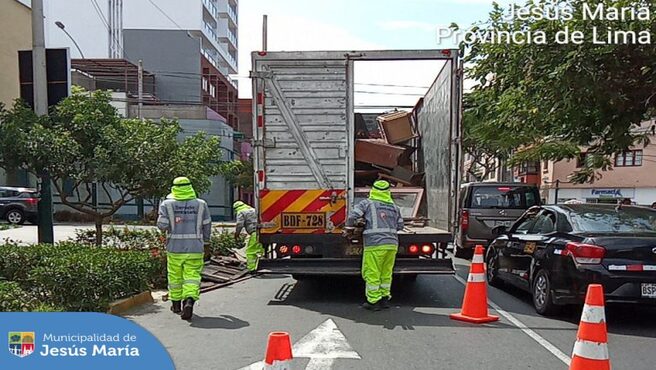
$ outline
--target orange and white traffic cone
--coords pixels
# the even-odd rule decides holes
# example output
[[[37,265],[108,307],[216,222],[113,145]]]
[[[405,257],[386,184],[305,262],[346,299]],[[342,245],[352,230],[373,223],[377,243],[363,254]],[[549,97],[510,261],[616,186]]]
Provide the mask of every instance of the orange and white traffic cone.
[[[487,299],[487,287],[484,264],[483,253],[484,249],[482,245],[476,245],[475,252],[472,261],[464,296],[462,308],[460,313],[450,315],[451,319],[473,323],[485,323],[497,321],[499,316],[489,315]]]
[[[293,357],[292,352],[291,340],[289,334],[285,332],[271,332],[269,335],[264,364],[264,370],[290,370]]]
[[[611,368],[607,344],[608,340],[607,329],[605,315],[605,309],[603,285],[597,284],[589,284],[587,292],[585,302],[577,335],[577,340],[574,346],[570,370],[608,370]]]

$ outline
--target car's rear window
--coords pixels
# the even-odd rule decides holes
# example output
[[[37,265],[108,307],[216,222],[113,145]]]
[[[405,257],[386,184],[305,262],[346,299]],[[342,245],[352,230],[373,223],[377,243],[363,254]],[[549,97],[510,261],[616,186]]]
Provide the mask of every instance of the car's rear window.
[[[526,209],[539,204],[539,199],[536,189],[528,186],[475,186],[472,191],[469,208],[480,209]]]
[[[656,212],[647,208],[635,207],[624,207],[620,208],[605,206],[599,206],[595,207],[591,206],[572,206],[573,211],[569,215],[570,221],[574,230],[580,232],[588,232],[609,233],[626,232],[631,233],[652,232],[656,233]]]

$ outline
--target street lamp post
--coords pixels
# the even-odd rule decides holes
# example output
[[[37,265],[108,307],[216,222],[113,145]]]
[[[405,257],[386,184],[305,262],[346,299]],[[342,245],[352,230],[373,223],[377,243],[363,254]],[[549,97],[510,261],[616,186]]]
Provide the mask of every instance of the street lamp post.
[[[80,47],[76,41],[65,28],[65,25],[61,22],[56,20],[55,24],[57,27],[61,29],[74,44],[76,47],[82,59],[86,59]]]

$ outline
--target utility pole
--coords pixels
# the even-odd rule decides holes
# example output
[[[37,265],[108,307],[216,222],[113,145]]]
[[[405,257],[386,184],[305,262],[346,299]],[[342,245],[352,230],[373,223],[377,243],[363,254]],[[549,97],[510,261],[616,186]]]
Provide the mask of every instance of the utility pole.
[[[138,62],[138,118],[143,121],[143,111],[142,113],[143,105],[143,61],[140,59]],[[137,206],[137,215],[140,220],[144,219],[145,212],[144,207],[144,202],[142,197],[138,197],[136,200]]]
[[[48,93],[47,89],[48,85],[46,63],[46,55],[44,31],[44,21],[43,0],[32,0],[32,53],[33,75],[34,99],[34,107],[35,113],[39,116],[48,115]],[[53,222],[53,212],[51,182],[49,174],[45,170],[39,174],[40,180],[40,199],[38,203],[38,239],[39,243],[54,243]]]
[[[267,51],[267,35],[268,21],[268,17],[265,13],[265,15],[263,15],[262,37],[262,51]]]

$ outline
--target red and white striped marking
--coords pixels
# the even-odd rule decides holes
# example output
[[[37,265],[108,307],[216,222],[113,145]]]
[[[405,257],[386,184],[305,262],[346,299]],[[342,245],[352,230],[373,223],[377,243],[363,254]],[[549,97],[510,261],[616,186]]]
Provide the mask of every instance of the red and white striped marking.
[[[634,272],[651,271],[656,271],[656,265],[650,265],[635,264],[631,265],[609,265],[608,268],[609,271],[630,271]]]

